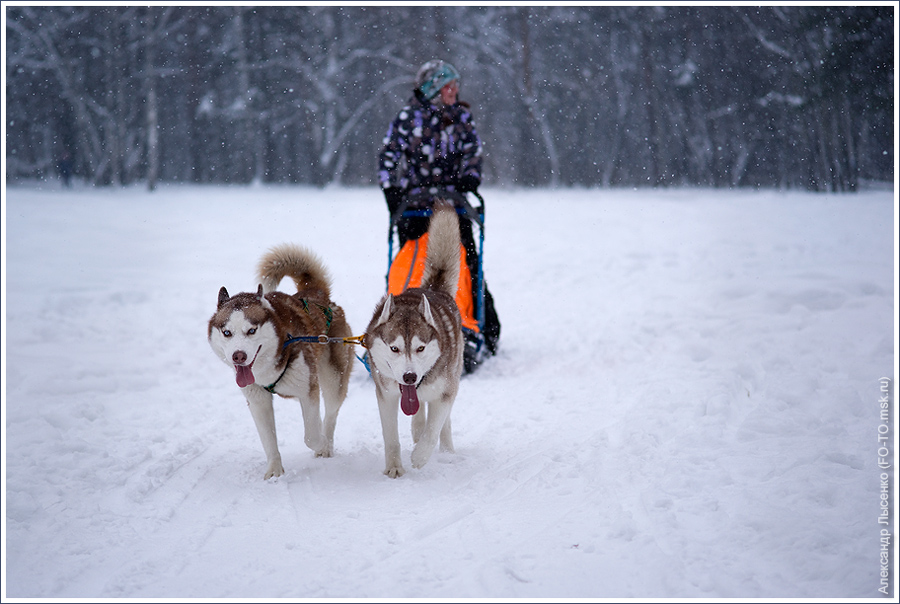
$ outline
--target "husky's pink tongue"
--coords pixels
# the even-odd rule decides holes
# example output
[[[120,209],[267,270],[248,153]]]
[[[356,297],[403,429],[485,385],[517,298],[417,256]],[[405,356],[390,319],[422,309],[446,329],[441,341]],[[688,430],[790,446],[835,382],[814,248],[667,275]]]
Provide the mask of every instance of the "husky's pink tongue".
[[[239,387],[243,388],[254,383],[255,382],[255,378],[252,372],[252,367],[249,365],[235,365],[236,373],[236,381]]]
[[[419,402],[415,386],[411,385],[400,384],[401,398],[401,408],[404,413],[409,416],[416,414],[419,408]]]

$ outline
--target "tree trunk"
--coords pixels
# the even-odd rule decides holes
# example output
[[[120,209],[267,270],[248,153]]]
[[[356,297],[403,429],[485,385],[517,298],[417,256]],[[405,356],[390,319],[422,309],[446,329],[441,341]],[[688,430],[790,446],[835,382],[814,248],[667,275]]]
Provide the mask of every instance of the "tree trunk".
[[[146,51],[146,63],[145,67],[148,90],[147,94],[146,133],[147,178],[148,190],[155,191],[159,174],[158,121],[157,79],[154,73],[154,59],[156,43],[151,34]],[[152,29],[153,25],[152,18],[148,16]]]

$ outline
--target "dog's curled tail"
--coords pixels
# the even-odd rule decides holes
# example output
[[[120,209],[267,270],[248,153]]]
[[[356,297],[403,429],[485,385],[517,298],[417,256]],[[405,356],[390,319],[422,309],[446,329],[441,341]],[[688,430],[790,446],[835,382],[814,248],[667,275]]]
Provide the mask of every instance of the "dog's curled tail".
[[[458,286],[460,266],[460,244],[459,219],[455,208],[447,202],[437,202],[429,224],[428,247],[421,287],[442,291],[455,298]]]
[[[311,290],[319,290],[326,299],[330,299],[331,278],[323,262],[312,252],[304,247],[292,244],[281,244],[270,249],[260,260],[257,271],[258,277],[265,293],[276,290],[283,277],[292,277],[298,291]]]

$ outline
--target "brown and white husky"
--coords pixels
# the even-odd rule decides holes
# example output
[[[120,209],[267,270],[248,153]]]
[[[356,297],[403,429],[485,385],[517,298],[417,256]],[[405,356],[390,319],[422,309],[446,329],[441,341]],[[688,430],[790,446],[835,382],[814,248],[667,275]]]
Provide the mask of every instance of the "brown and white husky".
[[[333,439],[338,412],[346,396],[353,358],[352,348],[339,342],[326,344],[304,341],[303,337],[324,335],[341,338],[349,337],[351,333],[342,309],[331,300],[329,275],[321,261],[305,248],[284,243],[263,256],[258,267],[259,287],[256,293],[239,293],[231,297],[224,286],[219,290],[217,310],[208,322],[208,340],[215,354],[234,371],[235,379],[247,401],[267,458],[264,479],[282,475],[284,471],[277,444],[272,394],[300,400],[304,423],[304,442],[319,457],[333,456]],[[274,290],[285,276],[292,277],[298,292],[292,295]],[[320,390],[324,401],[324,427],[320,412]]]
[[[398,405],[406,415],[412,415],[412,434],[415,445],[411,455],[413,468],[421,468],[427,463],[440,439],[441,450],[453,452],[450,414],[458,389],[463,367],[464,342],[459,311],[454,299],[458,282],[460,241],[458,217],[452,206],[437,203],[430,224],[424,274],[421,287],[407,290],[397,296],[387,295],[378,303],[365,335],[378,402],[385,446],[385,475],[395,478],[403,475],[398,432]],[[427,407],[420,405],[420,399]]]

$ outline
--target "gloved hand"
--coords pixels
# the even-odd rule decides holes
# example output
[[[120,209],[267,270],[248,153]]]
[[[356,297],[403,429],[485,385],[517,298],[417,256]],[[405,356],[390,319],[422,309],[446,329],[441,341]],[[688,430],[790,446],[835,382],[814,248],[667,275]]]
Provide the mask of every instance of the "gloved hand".
[[[404,191],[396,187],[392,187],[387,189],[383,189],[383,191],[390,214],[393,215],[399,207],[404,198]]]
[[[480,184],[480,179],[474,175],[468,174],[460,177],[456,183],[456,190],[460,192],[475,192]]]

